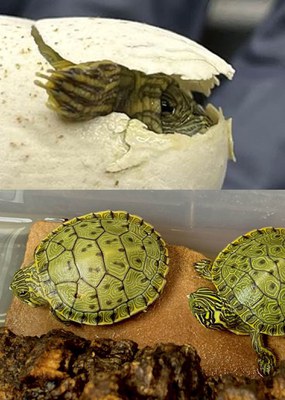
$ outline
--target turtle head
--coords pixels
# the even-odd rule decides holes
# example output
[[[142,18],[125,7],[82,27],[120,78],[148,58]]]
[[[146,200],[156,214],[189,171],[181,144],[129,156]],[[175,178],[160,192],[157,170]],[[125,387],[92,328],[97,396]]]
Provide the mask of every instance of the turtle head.
[[[11,283],[10,288],[13,292],[13,294],[26,303],[34,307],[39,306],[46,304],[46,302],[43,297],[41,291],[40,283],[39,282],[34,264],[21,269],[16,272]]]
[[[202,325],[208,328],[219,330],[229,329],[228,328],[225,322],[224,313],[225,308],[223,300],[219,296],[216,292],[208,288],[200,288],[195,292],[191,293],[188,297],[189,305],[191,312]]]
[[[161,119],[162,129],[164,133],[178,133],[185,134],[189,136],[192,136],[198,133],[204,134],[214,123],[206,113],[202,106],[196,102],[190,93],[186,93],[174,80],[173,83],[168,86],[166,90],[162,92],[161,99]]]

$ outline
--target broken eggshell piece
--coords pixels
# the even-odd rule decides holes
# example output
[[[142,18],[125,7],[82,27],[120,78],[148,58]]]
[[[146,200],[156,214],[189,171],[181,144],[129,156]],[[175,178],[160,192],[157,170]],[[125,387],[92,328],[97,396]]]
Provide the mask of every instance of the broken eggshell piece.
[[[121,113],[114,113],[88,121],[74,123],[63,120],[46,107],[47,94],[33,83],[37,72],[45,73],[50,67],[39,52],[30,32],[34,21],[11,17],[0,17],[0,32],[2,47],[0,54],[3,60],[3,67],[0,72],[2,87],[1,93],[2,113],[2,134],[0,140],[0,156],[3,161],[0,170],[0,179],[3,188],[34,188],[74,188],[191,189],[217,189],[222,186],[228,158],[233,158],[230,120],[225,120],[221,111],[209,106],[206,111],[216,123],[203,135],[197,134],[192,137],[180,134],[159,135],[147,129],[144,124]],[[140,70],[148,74],[160,72],[175,76],[182,88],[208,94],[218,81],[217,74],[224,74],[231,80],[234,70],[225,62],[193,41],[168,31],[136,22],[95,18],[59,18],[37,21],[36,26],[45,41],[65,58],[77,63],[107,59],[132,69]]]

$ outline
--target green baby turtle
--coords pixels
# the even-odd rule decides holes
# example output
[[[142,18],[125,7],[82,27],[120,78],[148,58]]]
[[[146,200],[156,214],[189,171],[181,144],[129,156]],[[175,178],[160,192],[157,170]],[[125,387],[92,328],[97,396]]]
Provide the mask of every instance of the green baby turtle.
[[[49,306],[54,315],[64,322],[71,321],[82,324],[95,325],[106,325],[121,321],[145,309],[158,298],[166,282],[165,278],[168,271],[168,252],[164,241],[151,225],[147,223],[141,218],[123,211],[111,211],[107,210],[77,217],[65,222],[49,234],[36,248],[33,264],[16,272],[10,287],[16,296],[26,303],[33,306]]]
[[[214,124],[201,106],[197,104],[192,95],[181,88],[174,77],[163,73],[146,74],[142,71],[133,70],[109,60],[86,62],[76,64],[63,58],[54,50],[44,42],[37,28],[33,25],[31,33],[41,54],[54,68],[49,76],[38,72],[37,76],[46,79],[47,83],[36,81],[35,83],[46,90],[49,96],[47,105],[63,117],[75,121],[82,121],[116,112],[124,113],[131,118],[135,118],[143,122],[151,130],[157,133],[180,133],[191,136],[197,133],[204,133]]]
[[[191,311],[201,324],[209,328],[227,330],[240,335],[250,335],[253,347],[257,354],[259,371],[264,377],[270,375],[276,370],[276,358],[272,351],[264,344],[263,335],[276,336],[281,336],[285,334],[285,228],[278,228],[266,227],[251,231],[233,241],[220,252],[214,262],[203,260],[195,264],[196,271],[203,277],[209,280],[215,285],[217,292],[207,288],[199,288],[196,292],[189,294],[189,303]]]

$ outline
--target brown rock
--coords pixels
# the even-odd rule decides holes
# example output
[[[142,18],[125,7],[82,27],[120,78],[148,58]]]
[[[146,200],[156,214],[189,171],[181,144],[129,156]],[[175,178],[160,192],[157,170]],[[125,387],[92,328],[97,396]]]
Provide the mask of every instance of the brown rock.
[[[77,400],[141,400],[145,399],[166,400],[180,399],[187,400],[205,399],[205,379],[200,366],[200,360],[195,350],[188,345],[163,344],[138,350],[137,344],[132,341],[114,341],[110,339],[98,339],[91,341],[79,337],[70,332],[59,330],[54,330],[38,338],[18,336],[7,330],[0,330],[0,351],[3,355],[0,360],[0,400],[13,399],[58,400],[62,399]],[[18,359],[18,346],[20,350],[20,359]]]
[[[115,375],[111,375],[111,377],[109,373],[101,373],[103,374],[98,374],[97,379],[94,381],[87,383],[79,400],[126,400],[126,397],[122,397],[119,393],[119,377]]]
[[[207,384],[209,386],[211,395],[211,399],[216,400],[265,400],[265,395],[266,389],[265,382],[259,379],[252,379],[245,377],[237,377],[227,375],[217,378],[212,378],[208,379]]]
[[[188,307],[187,294],[202,286],[211,286],[211,284],[197,275],[192,264],[205,256],[182,246],[169,246],[170,268],[164,291],[158,300],[144,312],[125,321],[111,326],[84,326],[66,325],[56,320],[46,308],[33,308],[23,303],[18,299],[14,298],[6,319],[6,326],[16,334],[29,336],[44,334],[50,330],[59,328],[72,331],[78,335],[89,339],[100,338],[110,338],[114,340],[129,339],[138,343],[140,347],[162,343],[191,344],[197,351],[201,359],[201,365],[207,375],[219,375],[226,374],[245,375],[249,377],[258,377],[256,359],[249,336],[239,336],[226,332],[220,332],[207,329],[200,325],[190,312]],[[29,237],[23,265],[27,265],[32,262],[34,250],[37,244],[54,228],[59,224],[47,222],[39,222],[33,225]],[[280,360],[285,353],[285,342],[283,338],[269,338],[269,342]]]
[[[285,400],[285,361],[280,362],[280,367],[279,369],[272,379],[269,379],[268,382],[269,391],[270,395],[271,395],[270,400]]]
[[[127,377],[125,381],[130,392],[138,395],[138,398],[157,399],[167,399],[194,400],[205,396],[206,392],[204,384],[204,377],[200,367],[200,359],[193,351],[192,347],[188,345],[179,346],[174,344],[159,344],[152,347],[146,347],[137,353],[132,363],[128,365],[129,369]],[[176,396],[179,392],[179,397]]]

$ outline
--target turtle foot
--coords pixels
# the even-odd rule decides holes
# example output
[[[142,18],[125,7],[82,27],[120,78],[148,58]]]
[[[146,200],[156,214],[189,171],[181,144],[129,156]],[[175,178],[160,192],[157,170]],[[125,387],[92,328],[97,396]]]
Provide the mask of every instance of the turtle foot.
[[[212,280],[211,273],[212,261],[208,259],[202,259],[194,264],[194,268],[199,274],[202,277],[209,280]]]
[[[274,374],[277,365],[276,358],[272,352],[268,350],[258,357],[258,365],[260,374],[264,377],[270,376]]]

